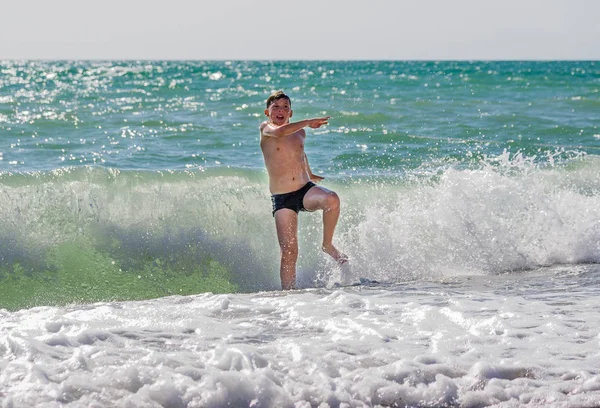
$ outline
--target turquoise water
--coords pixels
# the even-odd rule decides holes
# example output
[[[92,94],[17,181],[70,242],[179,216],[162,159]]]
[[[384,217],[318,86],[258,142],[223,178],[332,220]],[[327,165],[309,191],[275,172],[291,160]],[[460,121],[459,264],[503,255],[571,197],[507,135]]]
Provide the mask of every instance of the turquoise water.
[[[592,61],[545,62],[241,61],[122,61],[88,62],[4,61],[0,67],[0,308],[119,299],[142,299],[174,294],[266,290],[278,288],[278,249],[271,215],[267,180],[258,143],[258,124],[263,120],[264,101],[273,90],[284,89],[292,98],[294,119],[330,114],[330,126],[308,133],[306,148],[313,170],[327,178],[322,184],[337,191],[344,202],[337,241],[353,257],[353,273],[392,282],[457,275],[494,274],[549,265],[600,262],[600,64]],[[301,219],[299,274],[306,286],[324,284],[335,272],[318,251],[319,216],[306,216]]]
[[[396,173],[432,160],[464,159],[466,152],[499,153],[508,148],[534,154],[564,148],[599,154],[600,68],[596,62],[198,62],[4,62],[0,67],[0,128],[2,135],[0,171],[50,170],[67,166],[96,165],[108,168],[144,170],[155,170],[218,167],[262,168],[262,158],[257,148],[257,126],[263,118],[264,101],[272,90],[284,89],[293,98],[295,119],[324,114],[332,116],[331,127],[313,136],[308,146],[311,160],[322,170],[349,174]]]

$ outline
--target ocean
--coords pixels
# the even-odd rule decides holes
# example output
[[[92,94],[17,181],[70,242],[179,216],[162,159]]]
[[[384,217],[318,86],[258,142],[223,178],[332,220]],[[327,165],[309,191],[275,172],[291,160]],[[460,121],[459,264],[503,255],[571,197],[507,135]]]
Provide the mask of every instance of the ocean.
[[[587,61],[1,61],[0,66],[0,407],[39,407],[469,407],[600,407],[600,62]],[[351,260],[340,268],[321,252],[321,214],[299,214],[298,291],[280,291],[278,246],[258,132],[269,93],[282,89],[292,98],[293,120],[330,115],[329,126],[307,130],[306,150],[313,172],[326,178],[320,184],[337,192],[343,204],[334,242]]]

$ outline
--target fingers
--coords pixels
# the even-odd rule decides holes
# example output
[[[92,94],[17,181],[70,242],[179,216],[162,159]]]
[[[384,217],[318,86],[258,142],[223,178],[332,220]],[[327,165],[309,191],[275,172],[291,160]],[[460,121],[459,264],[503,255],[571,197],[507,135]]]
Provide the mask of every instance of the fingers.
[[[315,118],[311,124],[310,126],[314,128],[317,128],[322,126],[328,124],[328,119],[329,121],[330,116],[326,116],[328,117]]]

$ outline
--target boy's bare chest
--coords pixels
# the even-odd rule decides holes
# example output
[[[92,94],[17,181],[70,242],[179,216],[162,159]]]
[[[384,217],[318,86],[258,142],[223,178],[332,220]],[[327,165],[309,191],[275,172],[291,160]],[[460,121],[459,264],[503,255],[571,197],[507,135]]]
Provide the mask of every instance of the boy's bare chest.
[[[290,148],[295,150],[298,149],[303,149],[305,141],[305,137],[301,134],[295,133],[297,134],[290,135],[286,137],[281,139],[282,144]]]
[[[293,134],[282,138],[270,140],[271,148],[277,152],[284,154],[287,154],[299,151],[303,151],[304,148],[305,138],[302,134]]]

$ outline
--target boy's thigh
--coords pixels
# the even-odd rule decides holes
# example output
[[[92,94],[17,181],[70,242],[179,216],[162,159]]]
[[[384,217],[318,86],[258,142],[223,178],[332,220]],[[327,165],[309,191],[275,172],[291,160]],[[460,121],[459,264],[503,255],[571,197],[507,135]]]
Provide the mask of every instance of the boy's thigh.
[[[303,204],[304,208],[308,211],[313,211],[322,209],[327,206],[327,202],[331,197],[336,195],[336,193],[324,187],[316,185],[309,190],[306,194],[303,199]]]
[[[284,208],[276,211],[274,215],[278,239],[280,244],[284,244],[288,245],[292,244],[297,243],[298,214],[294,211],[290,209]]]

